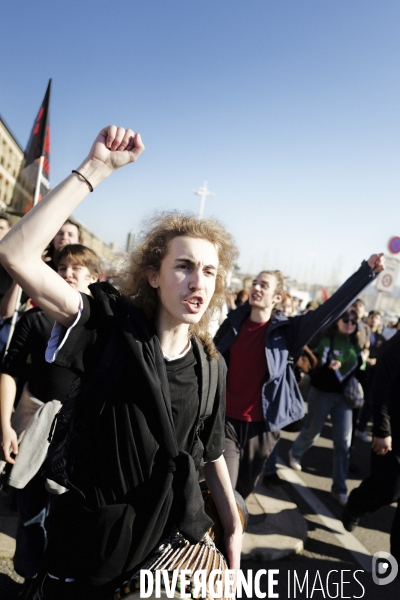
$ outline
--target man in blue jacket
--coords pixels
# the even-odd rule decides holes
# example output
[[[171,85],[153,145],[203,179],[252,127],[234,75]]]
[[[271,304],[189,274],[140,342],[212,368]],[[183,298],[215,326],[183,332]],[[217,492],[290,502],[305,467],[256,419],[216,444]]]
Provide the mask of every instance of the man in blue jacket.
[[[231,312],[216,334],[215,341],[218,349],[224,357],[228,366],[227,385],[225,458],[233,487],[245,498],[252,492],[266,460],[271,453],[279,437],[280,429],[304,417],[304,402],[297,385],[291,365],[297,362],[307,342],[320,331],[334,322],[384,267],[382,254],[374,254],[338,289],[334,295],[316,310],[294,317],[286,317],[280,312],[275,310],[281,301],[284,290],[284,277],[280,271],[263,271],[253,280],[248,303]]]

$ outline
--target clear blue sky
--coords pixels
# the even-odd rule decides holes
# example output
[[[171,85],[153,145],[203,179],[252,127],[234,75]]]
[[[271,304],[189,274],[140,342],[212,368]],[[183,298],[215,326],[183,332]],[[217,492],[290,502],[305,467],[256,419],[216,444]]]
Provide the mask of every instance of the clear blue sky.
[[[53,77],[51,173],[53,187],[81,162],[99,129],[110,122],[140,130],[147,149],[137,164],[113,175],[74,214],[106,240],[123,244],[130,229],[138,230],[141,219],[155,209],[198,210],[199,198],[192,193],[206,178],[217,197],[207,200],[205,214],[218,216],[236,236],[241,252],[242,269],[280,268],[288,275],[328,282],[334,270],[342,279],[373,251],[385,250],[389,236],[400,235],[400,134],[400,2],[396,0],[121,0],[117,2],[73,0],[63,3],[38,0],[31,2],[2,2],[0,25],[0,113],[24,147],[49,79]]]

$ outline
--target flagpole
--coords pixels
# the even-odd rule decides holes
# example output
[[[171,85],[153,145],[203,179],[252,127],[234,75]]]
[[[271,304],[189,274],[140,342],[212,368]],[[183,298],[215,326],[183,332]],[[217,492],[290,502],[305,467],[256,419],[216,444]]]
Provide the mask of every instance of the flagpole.
[[[40,191],[42,174],[44,161],[44,154],[42,154],[40,158],[38,171],[36,183],[34,196],[33,203],[33,207],[38,203],[39,195]]]
[[[10,329],[4,354],[4,358],[6,356],[15,328],[19,313],[19,309],[21,301],[22,293],[22,289],[19,285],[12,320],[10,325]],[[40,190],[42,174],[44,161],[44,155],[42,154],[39,161],[39,165],[36,183],[33,201],[33,208],[38,202]]]
[[[36,184],[34,190],[32,208],[38,203],[42,182],[45,159],[49,160],[50,150],[49,104],[51,92],[52,80],[50,78],[43,101],[35,120],[24,156],[24,166],[22,170],[30,167],[34,162],[38,163],[38,169],[36,177]],[[5,356],[8,350],[18,316],[20,306],[22,291],[21,287],[17,285],[17,294],[15,306],[4,356]],[[49,166],[46,162],[46,175],[48,178]],[[23,209],[22,213],[26,212]]]

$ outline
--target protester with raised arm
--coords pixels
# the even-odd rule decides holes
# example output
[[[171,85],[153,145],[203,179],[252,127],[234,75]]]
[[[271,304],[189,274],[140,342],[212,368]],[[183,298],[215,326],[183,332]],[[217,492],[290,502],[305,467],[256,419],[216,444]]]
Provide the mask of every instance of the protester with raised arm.
[[[233,486],[243,497],[247,497],[254,489],[266,461],[272,453],[281,429],[300,421],[305,414],[304,401],[297,384],[293,369],[310,339],[340,316],[362,289],[367,286],[384,267],[383,254],[373,254],[330,298],[315,310],[302,315],[287,316],[276,310],[282,301],[285,289],[282,271],[263,271],[254,278],[250,292],[249,303],[231,312],[216,334],[215,343],[228,364],[226,426],[226,448],[225,457]]]
[[[133,258],[126,288],[133,300],[128,300],[106,283],[90,285],[90,295],[79,294],[44,264],[41,258],[44,249],[79,203],[115,170],[136,160],[144,150],[140,134],[112,126],[101,130],[84,162],[21,220],[0,246],[0,259],[14,278],[37,304],[57,322],[47,349],[47,360],[76,371],[80,392],[77,406],[80,420],[91,425],[78,437],[79,451],[74,456],[74,471],[69,473],[71,490],[55,500],[53,524],[46,554],[46,574],[37,592],[36,599],[51,599],[109,598],[115,586],[127,577],[173,531],[177,530],[192,543],[199,542],[212,523],[205,513],[196,470],[205,461],[204,474],[223,524],[226,555],[231,569],[239,569],[242,530],[223,455],[224,445],[223,432],[225,393],[225,368],[206,330],[214,309],[222,305],[227,274],[237,254],[232,238],[216,220],[183,216],[175,213],[156,215]],[[207,385],[208,364],[216,360],[211,416],[198,428],[199,398]],[[91,408],[94,419],[84,420],[86,406]],[[101,410],[93,413],[93,407],[101,404]]]

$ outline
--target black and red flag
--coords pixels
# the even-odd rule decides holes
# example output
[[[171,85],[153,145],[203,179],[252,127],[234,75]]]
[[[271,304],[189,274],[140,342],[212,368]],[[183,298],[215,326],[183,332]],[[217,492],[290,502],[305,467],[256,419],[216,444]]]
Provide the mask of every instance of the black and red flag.
[[[24,158],[17,178],[13,195],[9,206],[6,212],[20,216],[26,214],[32,207],[34,203],[36,185],[40,186],[37,192],[37,201],[41,200],[50,189],[49,179],[50,171],[50,136],[49,109],[52,80],[50,78],[44,99],[34,123],[24,156]]]

